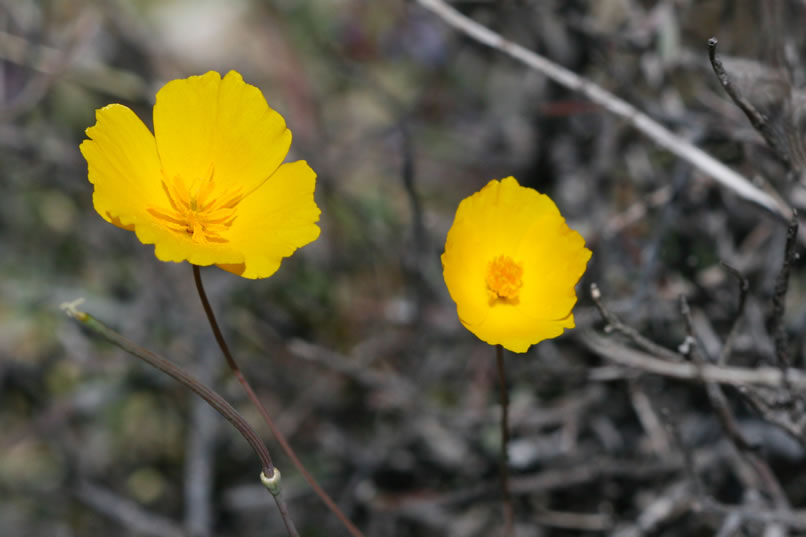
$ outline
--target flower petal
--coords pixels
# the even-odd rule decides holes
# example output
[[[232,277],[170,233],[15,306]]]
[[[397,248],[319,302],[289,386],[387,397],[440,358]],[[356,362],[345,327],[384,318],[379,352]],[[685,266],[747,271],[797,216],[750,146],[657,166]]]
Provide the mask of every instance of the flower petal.
[[[575,327],[573,314],[569,313],[564,319],[547,321],[530,318],[527,311],[515,305],[500,302],[495,304],[493,310],[481,324],[466,327],[480,339],[492,345],[500,344],[510,351],[521,353],[526,352],[530,346],[543,340],[553,338],[562,334],[565,328],[571,328]]]
[[[485,280],[490,254],[485,253],[488,246],[480,240],[472,220],[464,217],[463,206],[467,200],[460,205],[453,225],[449,231],[444,252],[441,257],[444,278],[450,294],[457,306],[457,313],[461,321],[470,325],[481,324],[490,313]]]
[[[163,168],[168,177],[180,176],[189,181],[209,177],[211,164],[218,184],[223,186],[242,188],[242,193],[247,194],[262,184],[279,166],[288,152],[292,137],[281,115],[269,107],[261,91],[257,88],[244,82],[240,74],[232,70],[222,79],[219,73],[211,71],[205,74],[169,82],[158,92],[154,109],[155,136]]]
[[[316,223],[319,219],[320,211],[314,200],[315,174],[304,160],[283,165],[259,188],[240,202],[237,207],[237,216],[230,229],[224,236],[232,248],[242,253],[244,258],[241,264],[219,264],[220,268],[247,278],[264,278],[272,275],[279,267],[283,258],[291,255],[294,251],[318,238],[320,230]]]
[[[585,242],[579,233],[569,228],[564,219],[557,213],[538,220],[524,236],[517,255],[523,263],[523,286],[520,291],[520,299],[529,316],[541,320],[565,319],[577,301],[575,286],[584,273],[592,252],[585,247]]]
[[[96,110],[96,124],[85,131],[89,139],[82,142],[80,149],[88,164],[88,179],[94,186],[93,200],[96,211],[106,220],[125,229],[132,229],[134,225],[148,217],[145,207],[156,200],[166,200],[161,184],[160,163],[153,135],[131,109],[119,104],[112,104]]]
[[[513,177],[508,177],[500,181],[492,180],[478,192],[462,201],[457,211],[456,219],[466,220],[479,243],[485,245],[486,251],[476,254],[481,255],[487,254],[493,257],[497,255],[514,255],[526,231],[534,226],[537,220],[549,215],[561,218],[559,211],[553,201],[547,196],[531,188],[521,187]]]
[[[225,245],[217,244],[200,245],[191,241],[189,237],[166,229],[148,212],[148,208],[166,206],[169,202],[162,185],[162,173],[154,137],[133,111],[123,105],[111,104],[96,111],[97,124],[86,130],[89,139],[81,143],[80,150],[88,163],[89,181],[95,185],[93,200],[97,212],[106,220],[122,228],[135,231],[139,240],[145,244],[156,244],[155,254],[162,261],[189,261],[194,264],[205,265],[242,262],[243,256]]]

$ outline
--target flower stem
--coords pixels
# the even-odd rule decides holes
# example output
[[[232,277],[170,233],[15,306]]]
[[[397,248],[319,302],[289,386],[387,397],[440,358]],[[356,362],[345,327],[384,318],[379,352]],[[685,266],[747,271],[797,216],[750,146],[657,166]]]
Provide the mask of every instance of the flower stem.
[[[274,436],[284,451],[315,492],[339,520],[353,537],[364,537],[362,533],[344,514],[332,499],[321,487],[315,479],[308,471],[296,454],[281,431],[277,427],[269,414],[246,379],[234,358],[222,333],[204,289],[198,265],[192,265],[195,284],[204,310],[216,340],[224,355],[231,370],[246,392],[249,398],[258,410]]]
[[[511,497],[509,487],[509,471],[508,467],[509,463],[508,454],[509,432],[509,419],[508,414],[509,401],[505,365],[503,357],[503,349],[501,345],[496,345],[496,353],[500,390],[501,418],[501,449],[500,474],[505,525],[505,537],[511,537],[513,530],[513,525],[514,515]]]
[[[87,313],[77,309],[75,303],[61,305],[67,315],[78,321],[84,326],[125,351],[139,358],[148,364],[171,377],[198,395],[236,428],[253,449],[262,463],[262,475],[279,476],[279,472],[274,466],[268,450],[255,431],[243,417],[224,399],[216,392],[168,360],[126,338]],[[272,493],[288,533],[292,537],[300,537],[288,513],[288,508],[282,495]]]

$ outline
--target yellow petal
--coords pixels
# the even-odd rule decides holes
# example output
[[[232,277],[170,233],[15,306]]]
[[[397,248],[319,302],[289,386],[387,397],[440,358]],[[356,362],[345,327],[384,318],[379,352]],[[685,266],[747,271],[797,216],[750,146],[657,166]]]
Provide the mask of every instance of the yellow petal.
[[[511,351],[521,353],[526,352],[530,346],[543,340],[553,338],[562,334],[565,328],[574,328],[573,314],[569,313],[566,318],[550,321],[544,321],[531,319],[526,311],[515,306],[499,302],[485,321],[478,325],[464,325],[480,339],[492,345],[500,344],[505,348]]]
[[[104,219],[128,230],[147,217],[146,208],[154,199],[165,201],[166,197],[161,187],[160,163],[153,135],[132,110],[122,105],[111,104],[96,111],[96,124],[85,131],[89,139],[82,142],[80,149],[88,164],[88,179],[94,186],[93,202],[96,210]]]
[[[219,267],[247,278],[264,278],[272,275],[279,267],[283,258],[291,255],[294,251],[318,238],[320,230],[316,223],[321,213],[314,200],[315,173],[303,160],[291,163],[283,164],[264,184],[240,202],[237,207],[237,216],[230,229],[224,236],[232,248],[243,253],[244,259],[242,263],[235,264],[221,263]]]
[[[96,113],[97,124],[86,130],[89,139],[81,143],[80,150],[88,163],[89,179],[94,185],[93,203],[98,213],[106,220],[122,228],[135,231],[139,240],[145,244],[155,244],[155,254],[162,261],[189,261],[194,264],[205,265],[242,262],[243,258],[241,254],[223,245],[210,244],[202,245],[192,242],[187,235],[178,234],[164,228],[148,212],[148,208],[167,206],[169,202],[162,185],[162,175],[154,136],[129,108],[118,104],[112,104],[100,109]]]
[[[189,182],[209,176],[212,167],[217,183],[225,188],[243,188],[242,193],[249,193],[265,181],[279,166],[287,154],[291,141],[291,133],[286,127],[284,119],[270,107],[259,89],[244,82],[240,74],[231,70],[223,79],[217,71],[169,82],[158,92],[154,109],[155,134],[160,157],[166,175],[171,178],[178,176]]]
[[[559,211],[551,199],[533,189],[521,187],[513,177],[508,177],[500,181],[494,179],[478,192],[461,202],[456,215],[456,221],[465,221],[470,227],[466,232],[473,233],[479,243],[487,249],[478,255],[490,254],[494,255],[513,255],[527,230],[534,226],[537,220],[548,217],[561,218]]]
[[[444,253],[441,256],[444,278],[450,294],[457,306],[457,313],[462,322],[470,325],[481,324],[490,312],[488,304],[489,300],[485,283],[488,265],[489,247],[479,237],[471,220],[459,217],[464,215],[461,204],[455,221],[448,234]]]
[[[570,312],[577,300],[575,286],[583,274],[592,254],[590,250],[584,247],[585,242],[579,233],[569,228],[558,212],[556,217],[543,218],[526,233],[518,249],[517,258],[523,262],[523,286],[520,291],[521,302],[533,318],[544,320],[562,319]]]

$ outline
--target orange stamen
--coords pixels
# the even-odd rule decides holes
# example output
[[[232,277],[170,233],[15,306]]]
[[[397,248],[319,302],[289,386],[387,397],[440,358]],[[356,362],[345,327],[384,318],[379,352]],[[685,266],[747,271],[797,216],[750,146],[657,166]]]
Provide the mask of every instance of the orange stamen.
[[[242,189],[224,190],[218,187],[214,180],[214,168],[211,163],[207,177],[194,179],[189,186],[181,176],[175,176],[172,180],[165,176],[161,184],[168,199],[168,207],[150,207],[146,210],[166,228],[174,232],[187,235],[195,242],[205,244],[210,242],[217,243],[224,243],[228,241],[222,235],[230,228],[236,217],[236,207],[243,197]]]
[[[512,300],[517,299],[519,291],[523,284],[522,280],[523,272],[522,264],[515,262],[510,256],[500,255],[489,263],[486,279],[486,285],[492,299]]]

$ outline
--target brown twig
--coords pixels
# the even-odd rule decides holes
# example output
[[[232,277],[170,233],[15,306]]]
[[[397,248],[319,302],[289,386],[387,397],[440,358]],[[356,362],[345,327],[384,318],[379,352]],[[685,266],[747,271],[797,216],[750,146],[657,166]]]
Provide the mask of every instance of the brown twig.
[[[683,361],[683,357],[677,353],[659,345],[641,334],[634,328],[626,324],[617,316],[606,307],[601,300],[601,292],[596,283],[591,283],[590,288],[590,295],[595,305],[601,316],[606,323],[605,332],[614,331],[621,334],[640,347],[651,354],[661,357],[666,360],[674,362],[679,362]]]
[[[787,166],[791,166],[791,160],[771,128],[768,119],[736,89],[716,52],[718,41],[716,37],[708,39],[708,52],[711,65],[722,87],[732,100],[745,114],[757,132],[762,136],[777,158]]]
[[[795,249],[797,240],[798,228],[797,212],[793,210],[793,215],[787,228],[786,242],[782,265],[776,278],[772,303],[772,310],[770,324],[770,331],[772,332],[777,363],[782,368],[789,367],[791,363],[788,347],[788,339],[784,320],[786,295],[788,291],[788,284],[792,263],[797,259]]]
[[[283,450],[314,491],[339,520],[353,537],[363,537],[362,533],[342,512],[333,500],[322,488],[300,460],[282,432],[276,426],[273,420],[245,377],[234,358],[222,333],[204,289],[198,265],[192,265],[194,280],[204,310],[216,340],[228,364],[234,375],[246,392],[250,400],[257,409]]]

